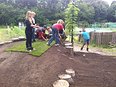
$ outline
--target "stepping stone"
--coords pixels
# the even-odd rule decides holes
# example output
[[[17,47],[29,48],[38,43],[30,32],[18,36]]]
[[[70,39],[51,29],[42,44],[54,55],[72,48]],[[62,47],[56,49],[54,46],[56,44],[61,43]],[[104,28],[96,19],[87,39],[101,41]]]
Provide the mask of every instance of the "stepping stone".
[[[69,81],[67,82],[71,84],[75,82],[74,81],[71,77],[72,76],[68,74],[59,74],[58,77],[62,80],[64,80]]]
[[[75,75],[75,71],[72,69],[67,69],[65,70],[67,74],[71,75],[73,78]]]
[[[65,79],[64,80],[72,78],[71,77],[71,75],[67,74],[60,74],[57,76],[61,79]]]
[[[71,43],[66,43],[65,46],[71,46],[73,44]]]
[[[69,85],[68,81],[64,80],[58,80],[53,83],[53,87],[69,87]]]

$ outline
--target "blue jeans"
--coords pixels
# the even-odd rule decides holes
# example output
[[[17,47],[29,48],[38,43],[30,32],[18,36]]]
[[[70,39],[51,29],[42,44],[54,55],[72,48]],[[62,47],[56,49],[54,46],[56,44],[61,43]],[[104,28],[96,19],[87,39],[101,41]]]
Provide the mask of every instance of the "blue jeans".
[[[90,39],[84,39],[84,44],[87,44],[85,43],[89,44]]]
[[[32,41],[36,40],[35,39],[35,28],[33,28],[32,31]]]
[[[52,35],[48,42],[48,45],[50,45],[54,39],[55,40],[57,45],[58,44],[60,43],[59,39],[58,30],[54,28],[52,28]]]

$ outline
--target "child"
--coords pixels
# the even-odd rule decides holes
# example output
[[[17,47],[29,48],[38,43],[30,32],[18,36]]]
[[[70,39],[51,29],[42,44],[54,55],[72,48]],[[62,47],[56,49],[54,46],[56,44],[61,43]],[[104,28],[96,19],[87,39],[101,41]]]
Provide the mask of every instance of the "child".
[[[89,48],[88,48],[90,40],[90,36],[88,32],[87,33],[85,29],[83,29],[82,36],[84,40],[83,47],[82,45],[81,50],[83,50],[83,48],[87,43],[87,47],[86,50],[89,51]]]
[[[44,32],[44,28],[43,27],[39,27],[36,32],[37,32],[37,38],[45,41],[47,40]]]
[[[25,31],[26,39],[26,49],[31,52],[33,50],[32,43],[32,29],[37,26],[33,25],[32,16],[32,12],[31,11],[27,11],[26,16],[25,23],[26,27]]]
[[[45,29],[45,34],[48,40],[52,35],[52,29],[49,27],[47,27],[46,31]]]

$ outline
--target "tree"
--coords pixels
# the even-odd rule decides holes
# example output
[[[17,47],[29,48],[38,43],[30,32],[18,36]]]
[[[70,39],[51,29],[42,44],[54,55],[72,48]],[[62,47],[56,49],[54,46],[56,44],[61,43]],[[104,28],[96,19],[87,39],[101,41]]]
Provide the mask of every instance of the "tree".
[[[94,7],[95,13],[95,17],[94,15],[95,22],[102,22],[107,21],[107,11],[109,7],[108,3],[102,0],[82,0]]]
[[[70,6],[68,6],[70,0],[0,0],[0,17],[1,19],[0,24],[6,25],[5,24],[7,23],[8,24],[14,23],[16,24],[20,21],[24,21],[25,17],[25,15],[28,10],[35,11],[37,14],[35,18],[37,22],[37,23],[44,24],[51,23],[51,24],[55,22],[59,19],[63,19],[64,20],[66,16],[65,15],[65,9]],[[113,21],[113,23],[116,19],[115,18],[115,12],[116,14],[115,8],[115,4],[112,4],[109,9],[109,7],[107,3],[101,0],[73,0],[80,10],[78,18],[78,21],[77,18],[74,19],[76,22],[77,25],[77,21],[79,23],[85,22],[84,23],[90,24],[94,22],[103,22],[108,20],[109,21]],[[107,14],[108,12],[108,16]]]
[[[75,6],[72,2],[68,4],[68,6],[65,11],[65,18],[66,28],[69,32],[69,35],[71,32],[72,37],[71,41],[73,45],[73,30],[75,26],[77,26],[77,21],[79,10],[77,6]],[[72,32],[69,31],[71,31],[72,29]]]
[[[108,10],[108,16],[107,17],[108,21],[112,22],[116,22],[116,1],[113,1],[111,4],[111,5]]]
[[[79,15],[79,20],[78,18],[79,23],[82,22],[87,23],[85,22],[89,23],[89,24],[94,22],[95,11],[93,6],[90,5],[84,2],[82,2],[78,4],[78,6],[80,10]]]
[[[72,28],[73,25],[74,27],[77,26],[78,15],[79,11],[78,7],[73,4],[74,3],[69,3],[67,8],[65,10],[65,17],[66,29],[69,30]]]
[[[8,1],[6,0],[0,0],[0,3],[6,3]]]
[[[37,6],[37,0],[16,0],[16,2],[15,0],[16,4],[19,8],[23,8],[26,7],[30,9],[31,8]]]
[[[10,5],[6,5],[3,3],[1,4],[0,5],[0,14],[1,12],[0,16],[0,20],[1,18],[0,23],[2,25],[11,24],[15,22],[16,22],[15,19],[16,14],[15,16],[16,9],[15,9]]]

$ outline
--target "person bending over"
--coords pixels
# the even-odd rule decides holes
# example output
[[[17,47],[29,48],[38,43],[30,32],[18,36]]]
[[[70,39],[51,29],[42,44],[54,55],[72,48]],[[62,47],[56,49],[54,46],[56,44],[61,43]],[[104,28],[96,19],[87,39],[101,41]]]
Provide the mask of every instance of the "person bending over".
[[[90,37],[89,33],[85,31],[87,30],[83,29],[82,34],[82,35],[84,42],[81,48],[82,51],[84,47],[87,43],[87,47],[86,50],[89,51],[89,49]]]
[[[60,43],[59,30],[64,28],[63,27],[63,26],[60,22],[59,24],[59,20],[58,19],[57,23],[53,24],[52,27],[52,35],[47,44],[48,44],[49,47],[54,39],[56,42],[55,41],[55,46],[58,46]]]

